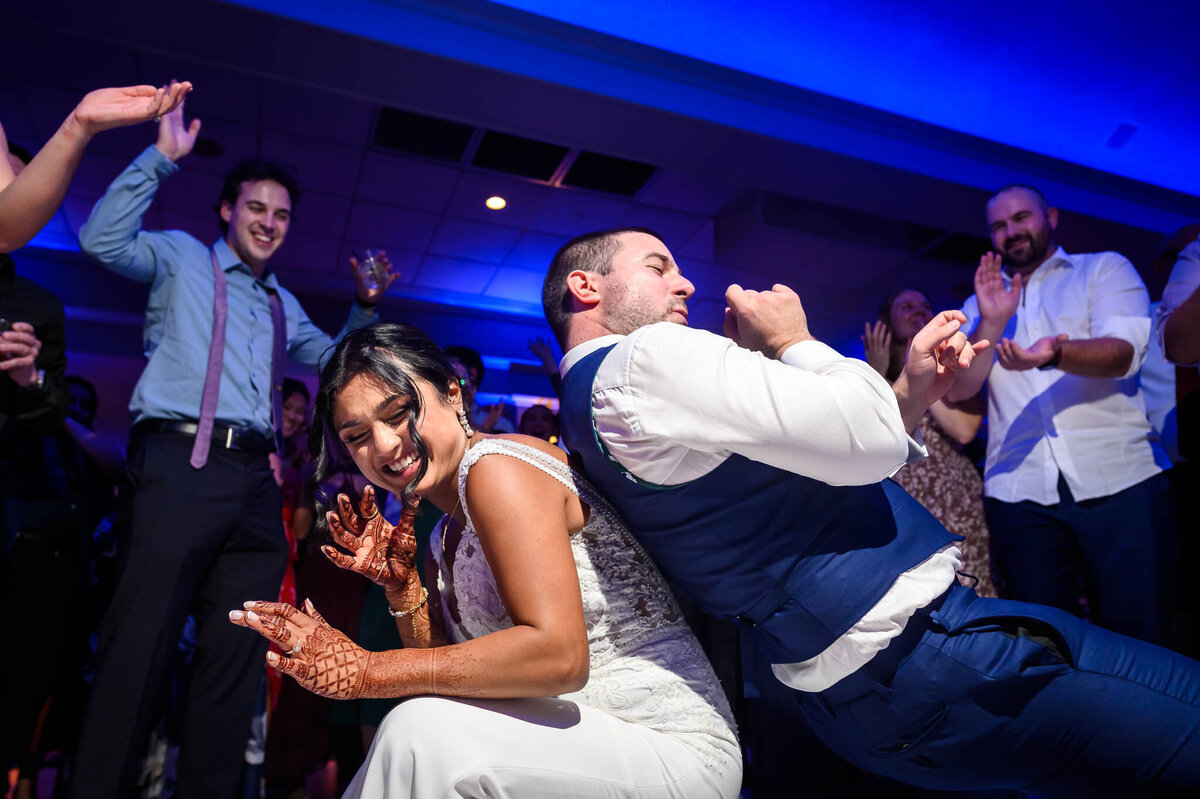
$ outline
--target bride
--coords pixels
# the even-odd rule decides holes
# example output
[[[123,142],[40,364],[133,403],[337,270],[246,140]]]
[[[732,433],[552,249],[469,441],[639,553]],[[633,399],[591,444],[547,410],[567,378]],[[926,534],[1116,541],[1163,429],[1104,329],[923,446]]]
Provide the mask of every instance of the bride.
[[[321,431],[316,480],[348,459],[374,484],[403,496],[409,509],[396,529],[379,514],[372,489],[365,490],[356,510],[343,494],[326,520],[335,546],[323,548],[331,560],[384,586],[405,648],[369,653],[326,623],[309,601],[303,609],[273,602],[252,602],[229,616],[278,643],[286,655],[267,654],[269,664],[318,694],[335,698],[384,697],[403,699],[384,721],[346,796],[736,797],[741,781],[741,759],[728,705],[710,666],[658,571],[607,503],[569,466],[561,449],[529,436],[478,434],[466,419],[460,382],[438,347],[411,325],[381,324],[352,332],[338,345],[322,374],[313,425]],[[414,568],[413,499],[419,494],[447,513],[432,534],[424,587]]]

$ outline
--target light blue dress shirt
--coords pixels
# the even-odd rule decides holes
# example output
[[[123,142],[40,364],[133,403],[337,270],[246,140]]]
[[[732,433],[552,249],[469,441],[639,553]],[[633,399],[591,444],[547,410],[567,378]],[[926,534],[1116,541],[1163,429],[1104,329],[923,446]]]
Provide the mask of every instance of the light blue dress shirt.
[[[196,419],[199,415],[213,326],[214,278],[208,246],[183,231],[141,231],[141,223],[161,180],[177,172],[179,167],[151,145],[110,186],[79,233],[83,251],[118,274],[150,285],[144,330],[144,353],[149,361],[131,397],[130,408],[135,423],[146,419]],[[219,423],[252,429],[271,436],[271,369],[273,326],[267,286],[280,293],[287,321],[287,349],[290,359],[315,366],[323,353],[350,330],[378,321],[374,312],[355,304],[342,330],[334,340],[314,325],[291,293],[281,286],[270,268],[258,280],[222,239],[214,244],[219,265],[226,271],[228,306],[225,349],[216,418]]]

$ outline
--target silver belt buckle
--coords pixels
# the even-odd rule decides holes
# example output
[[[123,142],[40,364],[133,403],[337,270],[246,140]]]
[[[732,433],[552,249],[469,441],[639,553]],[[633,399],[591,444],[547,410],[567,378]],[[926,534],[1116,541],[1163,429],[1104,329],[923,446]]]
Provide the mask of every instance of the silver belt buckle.
[[[226,449],[232,449],[232,442],[234,431],[232,427],[227,427],[226,441],[225,446]]]

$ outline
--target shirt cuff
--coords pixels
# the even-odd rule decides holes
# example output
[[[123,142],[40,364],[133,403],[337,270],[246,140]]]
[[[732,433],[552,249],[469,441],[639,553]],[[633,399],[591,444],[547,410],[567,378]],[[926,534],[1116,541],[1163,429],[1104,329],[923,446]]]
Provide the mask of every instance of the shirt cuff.
[[[843,355],[822,342],[814,340],[807,340],[795,343],[785,351],[780,358],[780,362],[793,367],[814,371],[832,362],[846,359]]]
[[[1149,316],[1128,316],[1124,317],[1113,317],[1104,321],[1093,333],[1094,338],[1110,337],[1126,341],[1134,349],[1134,356],[1126,373],[1120,378],[1128,378],[1138,373],[1146,359],[1152,324]]]
[[[161,153],[156,146],[151,145],[135,159],[134,164],[149,176],[161,180],[179,171],[178,165]]]

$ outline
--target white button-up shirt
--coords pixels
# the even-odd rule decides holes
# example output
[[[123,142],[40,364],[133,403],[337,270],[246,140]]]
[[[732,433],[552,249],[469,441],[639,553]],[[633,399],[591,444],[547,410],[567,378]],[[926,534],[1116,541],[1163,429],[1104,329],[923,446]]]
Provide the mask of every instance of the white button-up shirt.
[[[1112,495],[1151,477],[1170,465],[1163,451],[1155,445],[1136,375],[1146,357],[1150,331],[1149,294],[1131,263],[1121,255],[1110,252],[1068,255],[1060,248],[1026,280],[1020,306],[1003,334],[1027,349],[1040,338],[1066,333],[1073,339],[1112,337],[1128,341],[1135,352],[1129,368],[1121,378],[1078,377],[1057,369],[1009,371],[994,362],[988,380],[988,444],[984,495],[1008,502],[1030,500],[1043,505],[1058,505],[1057,478],[1062,473],[1076,501]],[[970,296],[962,309],[968,320],[966,329],[973,329],[980,319],[975,295]]]
[[[600,366],[593,384],[592,398],[594,426],[609,453],[637,478],[659,485],[678,485],[705,475],[735,454],[834,485],[866,485],[886,478],[912,458],[925,456],[924,447],[906,434],[894,393],[886,381],[864,361],[846,358],[817,340],[801,342],[789,348],[778,362],[738,346],[727,338],[667,322],[641,328],[628,336],[606,336],[586,342],[568,351],[559,366],[564,375],[579,360],[603,346],[617,345]],[[902,631],[913,613],[947,591],[962,560],[958,549],[950,545],[904,573],[865,616],[821,654],[805,662],[773,665],[776,677],[796,690],[821,691],[864,665]]]
[[[1156,334],[1160,347],[1162,343],[1163,329],[1166,320],[1177,307],[1190,297],[1193,292],[1200,286],[1200,239],[1189,244],[1182,250],[1173,268],[1167,285],[1164,289],[1162,300],[1158,308],[1156,324]],[[1198,366],[1200,362],[1190,364],[1181,364],[1187,366]]]

